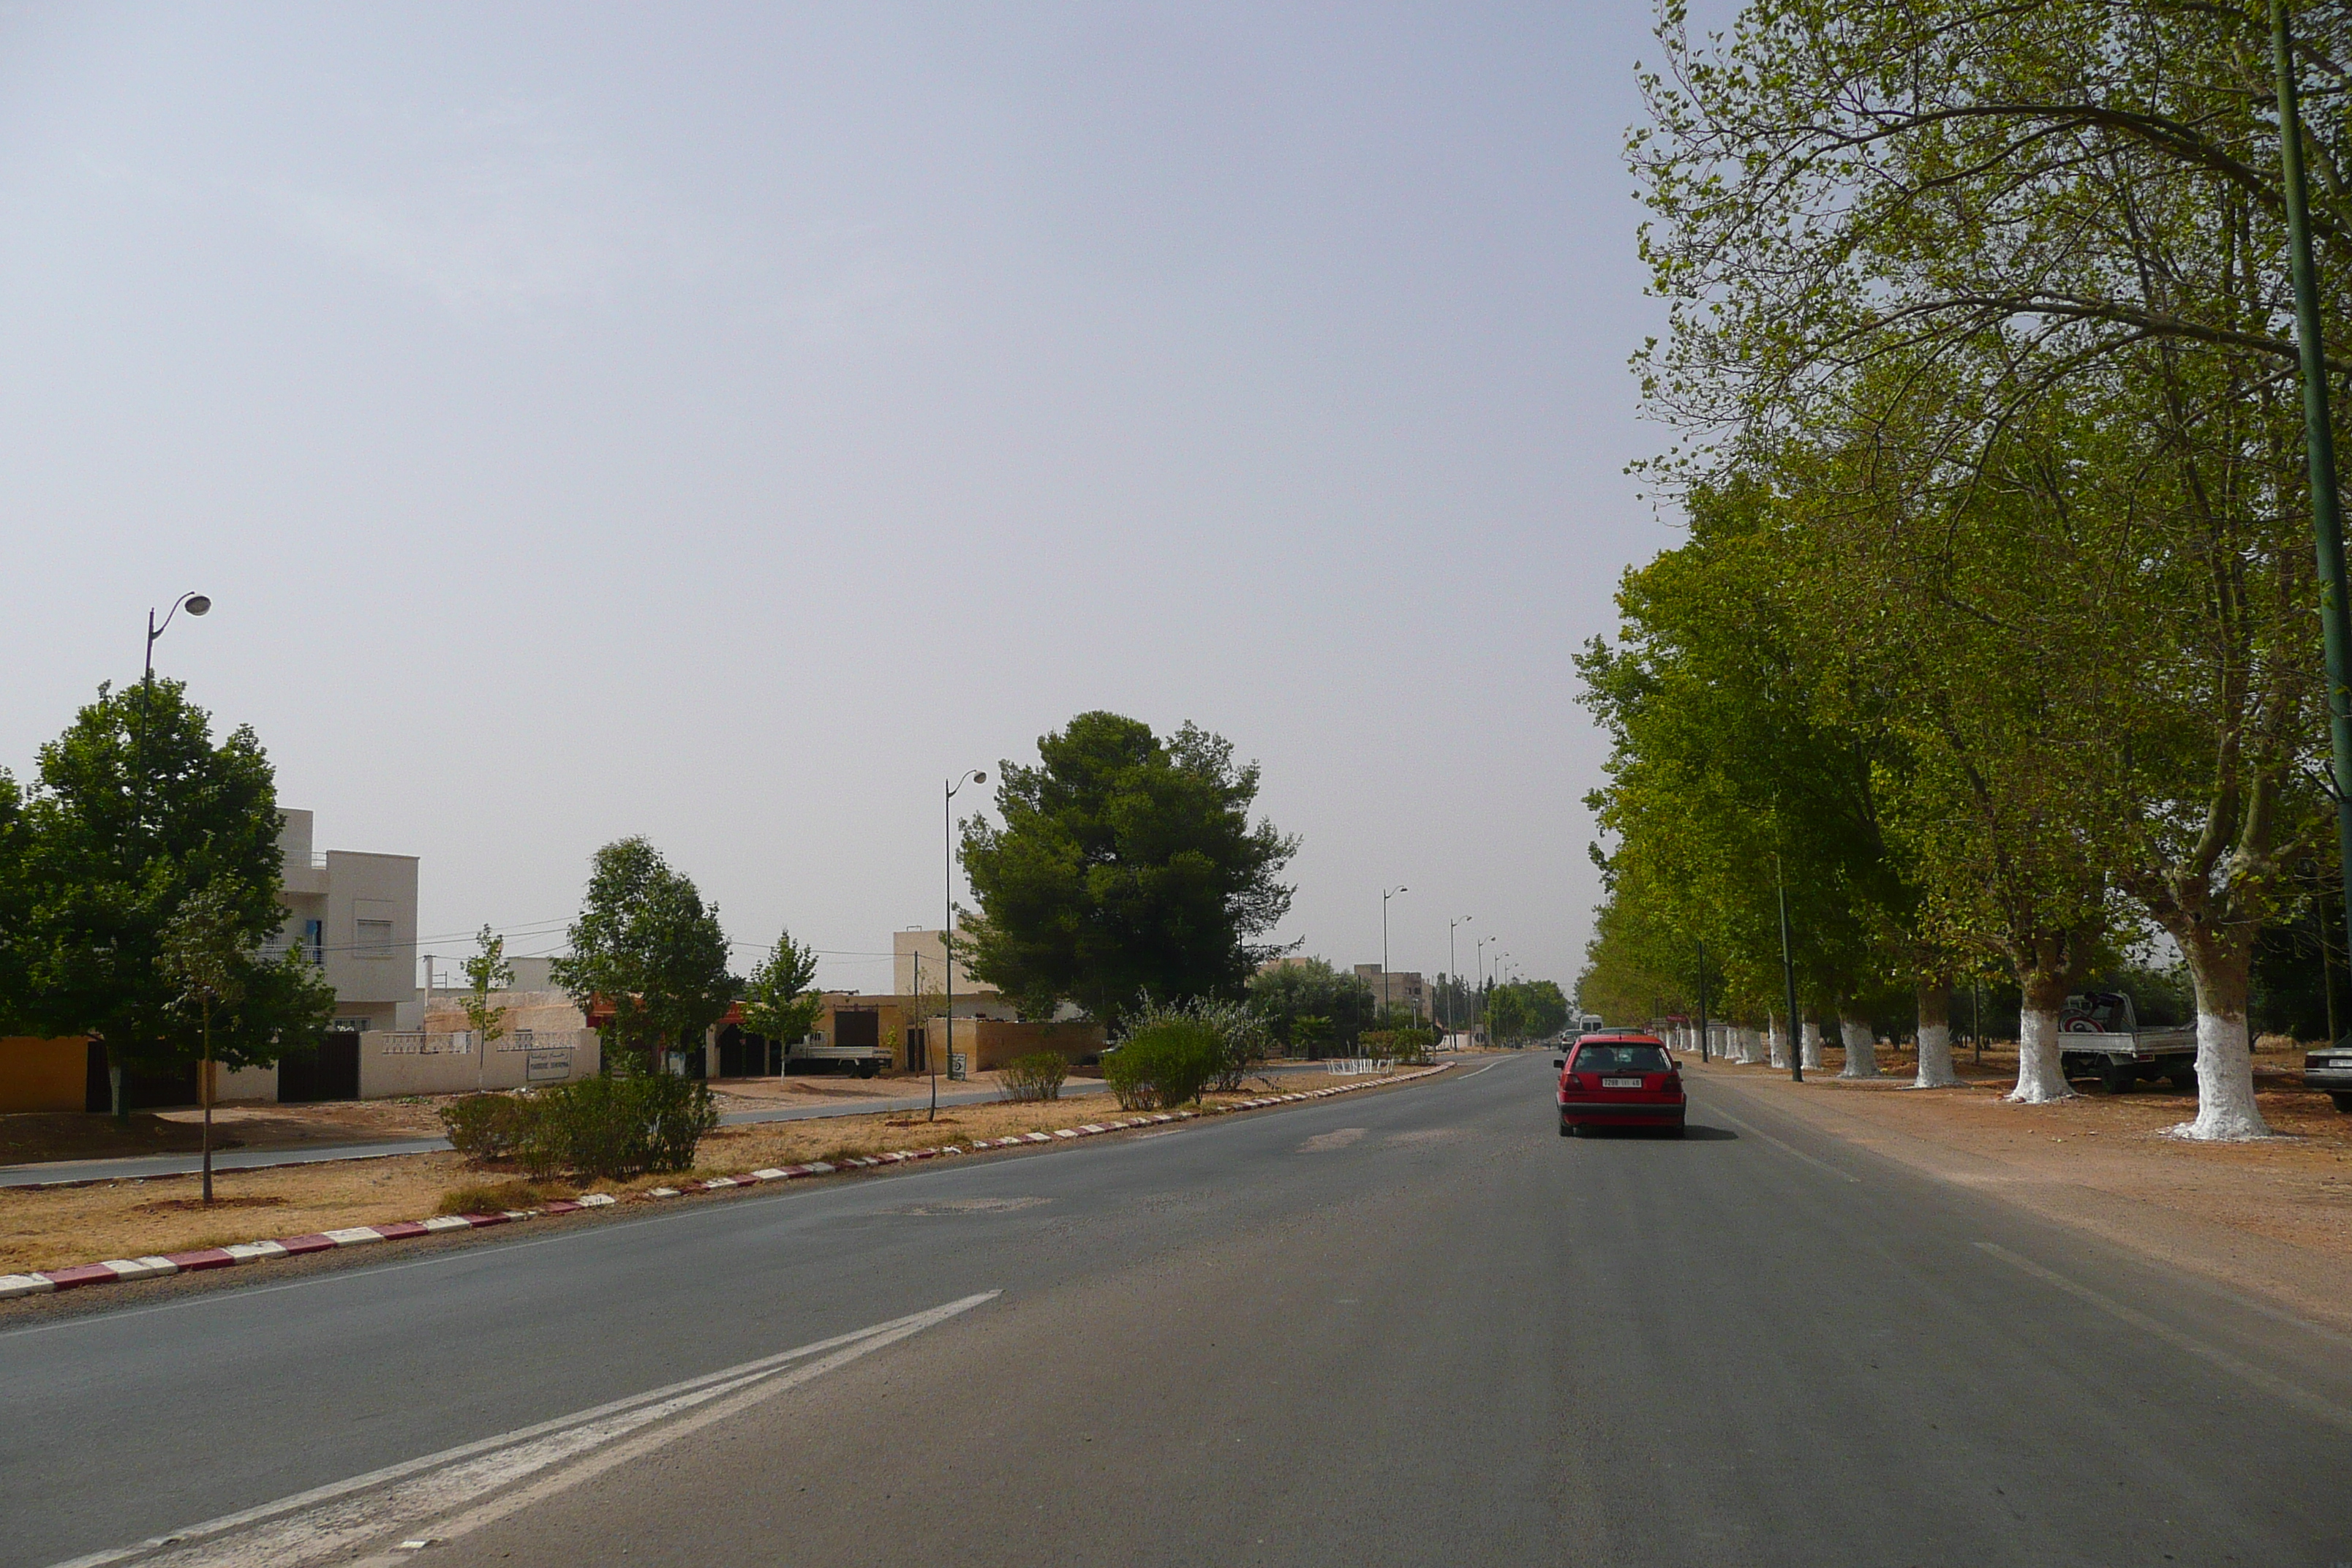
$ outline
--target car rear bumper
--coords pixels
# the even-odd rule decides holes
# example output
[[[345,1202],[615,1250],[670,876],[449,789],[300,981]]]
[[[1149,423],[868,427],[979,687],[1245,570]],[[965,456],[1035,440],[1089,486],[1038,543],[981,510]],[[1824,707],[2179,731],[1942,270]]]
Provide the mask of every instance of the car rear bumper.
[[[2352,1069],[2341,1068],[2306,1068],[2303,1073],[2303,1081],[2307,1089],[2340,1093],[2352,1091]]]
[[[1686,1113],[1686,1100],[1660,1101],[1560,1102],[1559,1111],[1563,1120],[1629,1120],[1633,1119],[1682,1121]]]

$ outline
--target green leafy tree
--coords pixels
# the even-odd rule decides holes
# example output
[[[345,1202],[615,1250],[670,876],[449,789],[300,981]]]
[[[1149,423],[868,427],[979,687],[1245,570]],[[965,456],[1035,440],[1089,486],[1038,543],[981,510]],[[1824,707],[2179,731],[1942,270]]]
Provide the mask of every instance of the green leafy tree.
[[[585,1010],[602,1005],[612,1009],[611,1048],[605,1055],[606,1070],[625,1073],[659,1065],[658,1052],[692,1049],[733,1002],[736,984],[727,972],[728,946],[714,907],[706,906],[691,880],[674,871],[646,839],[633,837],[609,843],[595,853],[581,915],[568,929],[570,954],[551,965],[554,979]]]
[[[488,1052],[496,1041],[506,1035],[507,1006],[491,1004],[490,993],[514,984],[514,970],[505,958],[503,935],[496,934],[487,923],[477,935],[477,952],[460,964],[469,986],[460,1005],[476,1037],[478,1084],[481,1074],[486,1073]]]
[[[1343,1054],[1352,1051],[1360,1036],[1371,1024],[1376,996],[1363,979],[1351,972],[1339,970],[1320,957],[1300,961],[1287,961],[1261,970],[1247,982],[1246,994],[1251,1007],[1265,1019],[1271,1039],[1288,1052],[1319,1058],[1328,1047]]]
[[[1001,827],[976,815],[961,826],[962,861],[980,904],[982,919],[968,927],[962,946],[968,969],[1013,998],[1025,1017],[1047,1017],[1066,1000],[1114,1026],[1139,997],[1237,996],[1255,965],[1275,951],[1260,942],[1287,912],[1293,890],[1278,879],[1297,842],[1249,816],[1260,782],[1256,764],[1235,765],[1228,742],[1190,724],[1164,740],[1140,721],[1097,710],[1041,739],[1037,766],[1003,763],[996,800]]]
[[[163,933],[197,890],[218,887],[234,906],[220,911],[247,951],[256,950],[282,925],[280,827],[271,766],[251,729],[240,727],[216,746],[206,713],[186,701],[181,682],[160,680],[124,692],[103,687],[62,736],[41,748],[37,785],[23,812],[26,918],[15,945],[23,973],[22,1024],[47,1036],[92,1035],[106,1049],[119,1114],[124,1069],[170,1070],[195,1058],[200,1048],[198,1020],[180,1005],[183,990],[162,963]],[[300,1040],[301,1011],[272,1016],[270,1005],[289,999],[285,985],[268,985],[249,997],[233,1044],[239,1066],[265,1063]]]
[[[214,1201],[212,1158],[213,1030],[215,1013],[233,1007],[244,999],[247,956],[238,892],[233,884],[216,881],[193,892],[179,906],[163,930],[160,967],[179,990],[179,1005],[197,1014],[201,1034],[199,1092],[203,1113],[202,1151],[202,1201],[208,1205]]]
[[[746,982],[741,1005],[745,1026],[756,1036],[790,1044],[809,1035],[822,1008],[822,995],[814,989],[817,957],[814,949],[795,942],[787,931],[781,932],[776,943]]]

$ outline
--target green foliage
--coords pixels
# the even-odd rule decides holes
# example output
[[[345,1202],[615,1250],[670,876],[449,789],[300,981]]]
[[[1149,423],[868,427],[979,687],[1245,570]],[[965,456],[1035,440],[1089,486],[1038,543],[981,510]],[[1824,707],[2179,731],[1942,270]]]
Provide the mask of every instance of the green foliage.
[[[453,1148],[467,1158],[479,1161],[505,1159],[514,1154],[529,1139],[542,1102],[533,1098],[500,1093],[466,1095],[444,1106],[438,1112]]]
[[[1395,1026],[1368,1031],[1360,1037],[1363,1053],[1378,1059],[1408,1066],[1427,1064],[1439,1037],[1438,1031],[1433,1027],[1413,1024],[1400,1024]]]
[[[281,925],[279,826],[271,767],[252,731],[241,728],[215,746],[207,715],[186,701],[181,682],[159,680],[121,692],[103,687],[64,734],[40,750],[38,784],[18,813],[12,787],[0,805],[0,900],[15,897],[23,921],[0,942],[0,981],[22,988],[0,1010],[37,1034],[97,1036],[116,1065],[167,1070],[202,1055],[203,1011],[181,1005],[187,986],[163,963],[165,931],[199,890],[217,888],[217,905],[203,919],[252,956]],[[313,994],[250,955],[243,962],[244,999],[214,1014],[215,1058],[231,1067],[265,1064],[306,1038],[305,1005]]]
[[[982,911],[962,939],[967,967],[1015,1000],[1025,1017],[1047,1017],[1064,1000],[1116,1026],[1136,995],[1235,994],[1267,949],[1256,942],[1287,912],[1292,890],[1278,879],[1297,842],[1248,817],[1259,787],[1256,764],[1234,765],[1230,743],[1191,724],[1164,740],[1139,721],[1099,710],[1078,715],[1061,731],[1040,738],[1038,765],[1003,764],[996,801],[1001,827],[976,815],[961,826],[962,861]]]
[[[1544,1037],[1556,1033],[1565,1026],[1570,1013],[1568,999],[1557,983],[1548,980],[1500,984],[1490,988],[1487,1005],[1490,1037],[1494,1043]]]
[[[0,1032],[16,1033],[30,1026],[27,1020],[31,1005],[28,977],[36,937],[31,927],[32,890],[26,868],[27,830],[23,817],[21,794],[16,780],[5,770],[0,770]]]
[[[1104,1055],[1105,1078],[1122,1110],[1167,1110],[1199,1099],[1209,1084],[1222,1073],[1226,1058],[1225,1041],[1213,1024],[1180,1014],[1165,1014],[1131,1030],[1117,1048]]]
[[[787,931],[780,932],[777,942],[746,983],[741,1005],[744,1026],[751,1032],[771,1041],[797,1042],[810,1033],[822,1008],[822,995],[813,989],[817,958],[814,949],[797,943]]]
[[[1022,1056],[998,1068],[999,1081],[1008,1100],[1020,1101],[1058,1100],[1069,1068],[1066,1058],[1056,1051],[1041,1051]]]
[[[583,1176],[625,1179],[648,1173],[690,1169],[700,1141],[718,1126],[719,1111],[706,1083],[661,1070],[581,1079],[541,1090],[517,1150],[536,1179],[571,1171]]]
[[[1348,1055],[1372,1020],[1376,1001],[1373,992],[1359,975],[1337,969],[1321,958],[1286,962],[1259,971],[1247,982],[1246,994],[1250,1005],[1265,1020],[1270,1040],[1287,1053],[1317,1058],[1328,1054]]]
[[[605,1071],[627,1073],[641,1065],[657,1066],[660,1052],[691,1048],[732,1003],[735,983],[727,972],[728,946],[714,907],[706,907],[690,879],[674,872],[646,840],[634,837],[606,845],[596,852],[581,916],[569,928],[570,955],[552,965],[553,977],[584,1010],[601,1003],[613,1008],[612,1046],[604,1054]]]
[[[478,1048],[485,1051],[506,1033],[504,1022],[507,1008],[491,1005],[488,999],[491,990],[512,986],[515,973],[505,958],[503,935],[496,935],[486,923],[477,936],[477,953],[460,965],[470,988],[460,1002],[471,1029],[476,1034]]]

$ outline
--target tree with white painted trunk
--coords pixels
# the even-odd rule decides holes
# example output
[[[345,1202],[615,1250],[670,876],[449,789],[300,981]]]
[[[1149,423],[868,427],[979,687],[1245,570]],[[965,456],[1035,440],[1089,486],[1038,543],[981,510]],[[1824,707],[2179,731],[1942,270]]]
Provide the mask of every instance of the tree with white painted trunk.
[[[1840,1075],[1843,1079],[1869,1079],[1880,1076],[1876,1063],[1874,1034],[1868,1020],[1841,1009],[1838,1016],[1841,1042],[1845,1057]]]
[[[1917,1060],[1913,1087],[1922,1089],[1954,1087],[1962,1083],[1953,1060],[1949,1018],[1951,988],[1948,978],[1923,978],[1916,984]]]

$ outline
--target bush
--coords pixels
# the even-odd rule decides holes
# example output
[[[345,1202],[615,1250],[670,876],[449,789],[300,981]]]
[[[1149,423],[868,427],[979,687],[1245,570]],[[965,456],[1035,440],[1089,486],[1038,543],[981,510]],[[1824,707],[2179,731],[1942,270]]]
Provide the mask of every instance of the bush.
[[[534,1100],[507,1094],[486,1093],[465,1096],[442,1108],[439,1113],[452,1145],[458,1152],[477,1161],[503,1159],[514,1153],[527,1137],[539,1108]]]
[[[537,1208],[554,1199],[571,1196],[570,1189],[546,1190],[527,1182],[512,1181],[494,1184],[475,1183],[454,1188],[442,1198],[436,1213],[450,1215],[475,1214],[490,1215]]]
[[[1223,1068],[1224,1043],[1215,1027],[1197,1018],[1165,1014],[1134,1029],[1118,1047],[1104,1057],[1105,1078],[1122,1110],[1168,1110],[1200,1098],[1203,1089]]]
[[[1427,1062],[1437,1039],[1436,1030],[1424,1026],[1406,1026],[1389,1030],[1369,1031],[1360,1037],[1366,1055],[1402,1065],[1422,1065]]]
[[[705,1082],[660,1072],[584,1079],[542,1091],[532,1126],[520,1151],[535,1178],[566,1171],[614,1179],[690,1168],[700,1141],[717,1127],[719,1112]]]
[[[1068,1071],[1068,1060],[1058,1052],[1042,1051],[1023,1056],[999,1068],[999,1079],[1007,1100],[1021,1101],[1057,1100]]]

